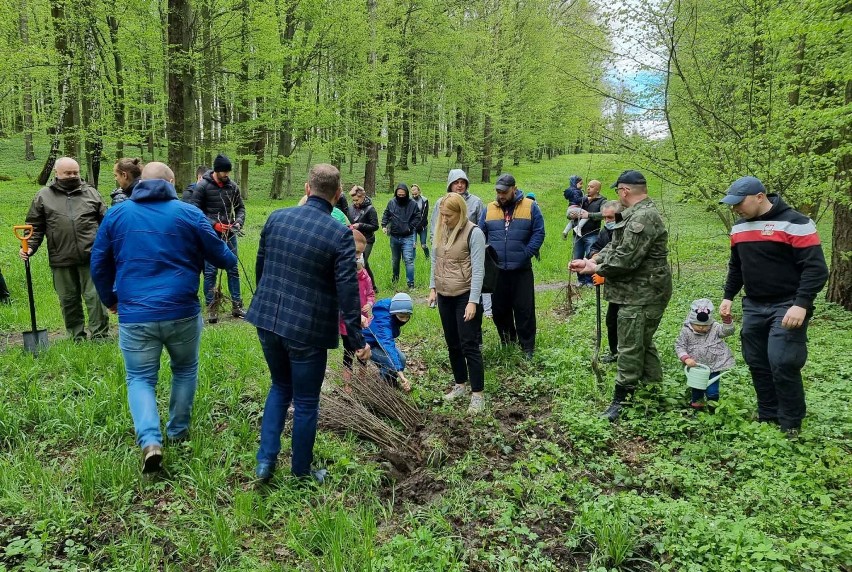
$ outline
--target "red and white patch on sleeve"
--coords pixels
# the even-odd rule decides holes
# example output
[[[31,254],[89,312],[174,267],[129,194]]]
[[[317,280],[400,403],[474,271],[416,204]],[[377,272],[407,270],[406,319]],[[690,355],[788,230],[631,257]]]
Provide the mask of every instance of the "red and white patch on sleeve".
[[[809,220],[805,223],[797,223],[786,221],[751,221],[738,224],[731,229],[731,245],[734,246],[738,244],[752,242],[778,242],[788,244],[795,248],[805,248],[820,245],[820,240],[813,221]]]

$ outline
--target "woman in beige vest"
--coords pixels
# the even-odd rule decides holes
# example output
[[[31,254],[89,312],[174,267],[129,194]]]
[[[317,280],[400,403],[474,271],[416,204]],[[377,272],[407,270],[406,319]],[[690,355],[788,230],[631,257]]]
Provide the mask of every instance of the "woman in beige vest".
[[[483,232],[467,219],[467,205],[459,194],[450,193],[440,201],[439,217],[433,237],[432,258],[429,301],[431,307],[437,302],[455,382],[454,388],[443,397],[448,402],[467,394],[469,380],[472,393],[468,414],[477,414],[484,409],[484,367],[480,348],[482,317],[483,313],[480,301],[484,270],[486,244]]]

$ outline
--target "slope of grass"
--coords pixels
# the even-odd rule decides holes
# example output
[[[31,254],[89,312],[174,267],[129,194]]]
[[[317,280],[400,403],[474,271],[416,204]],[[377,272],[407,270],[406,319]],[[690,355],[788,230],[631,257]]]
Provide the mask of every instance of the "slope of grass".
[[[123,364],[116,343],[74,344],[53,335],[51,349],[35,359],[15,345],[15,335],[29,327],[22,268],[10,233],[0,259],[16,303],[0,307],[0,331],[11,344],[0,349],[0,570],[534,570],[845,570],[851,568],[852,416],[846,406],[852,396],[852,316],[820,300],[810,332],[810,357],[805,373],[809,412],[801,439],[787,442],[774,428],[754,423],[755,398],[735,340],[738,367],[722,383],[722,403],[715,415],[694,415],[687,406],[684,377],[672,347],[690,300],[704,295],[719,300],[727,256],[727,238],[716,220],[696,206],[677,202],[675,192],[651,181],[670,227],[675,294],[657,337],[667,377],[659,387],[647,388],[622,422],[612,426],[596,417],[609,399],[614,370],[607,371],[607,386],[598,386],[590,369],[595,321],[594,291],[585,289],[573,299],[574,315],[565,314],[565,292],[556,289],[537,295],[539,328],[537,360],[528,365],[516,350],[500,349],[492,323],[485,324],[487,415],[466,419],[463,405],[444,405],[439,396],[452,383],[437,313],[424,305],[427,264],[419,255],[416,315],[400,338],[412,359],[417,401],[442,452],[427,465],[394,481],[372,444],[321,430],[316,447],[317,464],[329,467],[330,479],[320,488],[299,486],[280,471],[269,488],[255,488],[252,473],[268,373],[254,331],[247,323],[231,321],[205,328],[191,442],[166,449],[166,472],[160,479],[142,480],[125,393]],[[513,171],[523,189],[536,192],[547,219],[548,236],[536,274],[538,283],[563,281],[570,251],[560,235],[565,206],[560,193],[571,172],[610,182],[629,161],[607,156],[577,156],[521,166]],[[0,168],[14,180],[1,183],[0,225],[21,221],[36,187],[21,173],[38,170],[14,161],[19,143],[7,140],[0,145]],[[55,332],[62,324],[44,252],[33,260],[40,321]],[[273,209],[297,200],[274,201],[252,198],[240,256],[251,274],[261,223]],[[445,159],[414,167],[402,180],[419,183],[432,200],[444,190]],[[372,259],[384,294],[390,293],[389,251],[381,236]],[[163,359],[161,412],[168,398],[168,360]],[[491,186],[475,182],[472,191],[488,198]]]

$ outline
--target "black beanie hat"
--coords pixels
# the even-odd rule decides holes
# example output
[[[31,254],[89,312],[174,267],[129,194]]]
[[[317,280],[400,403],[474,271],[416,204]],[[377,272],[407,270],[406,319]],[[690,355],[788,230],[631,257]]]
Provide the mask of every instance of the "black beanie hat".
[[[213,163],[213,172],[228,172],[232,171],[232,164],[230,160],[226,155],[222,154],[218,154]]]

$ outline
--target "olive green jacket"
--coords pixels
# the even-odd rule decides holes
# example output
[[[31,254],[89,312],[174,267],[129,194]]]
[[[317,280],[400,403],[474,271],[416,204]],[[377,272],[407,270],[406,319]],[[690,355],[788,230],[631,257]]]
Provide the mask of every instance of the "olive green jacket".
[[[106,211],[106,206],[97,190],[84,182],[75,190],[67,192],[57,187],[54,180],[39,191],[32,202],[26,218],[26,223],[33,226],[33,232],[28,244],[35,254],[46,236],[50,267],[66,267],[89,264],[91,250],[97,231]]]
[[[652,199],[646,198],[622,212],[622,220],[612,232],[613,239],[598,255],[597,273],[606,278],[604,297],[612,303],[634,305],[667,304],[672,294],[672,278],[667,256],[667,229]]]

